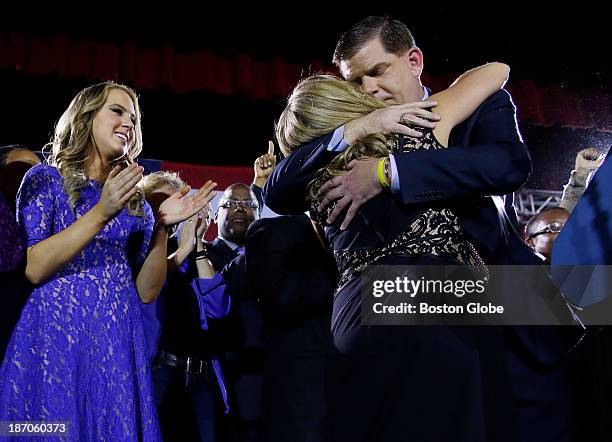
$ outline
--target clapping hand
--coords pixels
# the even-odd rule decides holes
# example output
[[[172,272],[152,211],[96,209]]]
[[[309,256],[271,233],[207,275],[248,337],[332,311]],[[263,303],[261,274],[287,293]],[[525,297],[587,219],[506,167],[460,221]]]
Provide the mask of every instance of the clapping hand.
[[[218,184],[209,180],[196,192],[191,195],[187,195],[191,186],[185,186],[165,200],[160,206],[158,210],[157,217],[158,222],[166,226],[173,225],[191,217],[203,209],[215,196],[216,192],[212,191]]]
[[[144,168],[132,162],[129,166],[122,170],[121,166],[117,165],[110,172],[103,187],[100,198],[96,206],[100,211],[104,219],[108,221],[118,214],[124,207],[129,200],[138,190],[137,183],[142,179]]]

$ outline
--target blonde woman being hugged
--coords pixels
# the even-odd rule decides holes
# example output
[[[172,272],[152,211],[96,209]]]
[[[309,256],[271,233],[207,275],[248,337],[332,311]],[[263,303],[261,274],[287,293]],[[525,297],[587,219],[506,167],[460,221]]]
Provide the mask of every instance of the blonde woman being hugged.
[[[323,167],[309,186],[310,213],[325,227],[325,236],[332,249],[341,277],[334,300],[332,327],[334,342],[328,381],[330,440],[373,441],[424,440],[485,441],[488,424],[485,418],[491,411],[483,391],[491,388],[491,383],[484,383],[480,373],[484,372],[481,359],[487,350],[482,347],[480,337],[448,327],[386,326],[362,326],[361,295],[361,271],[368,265],[415,265],[460,264],[482,266],[484,262],[477,248],[465,233],[454,202],[441,199],[407,206],[392,190],[393,169],[389,163],[389,154],[404,152],[408,155],[415,155],[424,150],[445,150],[451,130],[467,118],[491,95],[500,91],[507,79],[509,67],[500,63],[490,63],[465,73],[449,88],[429,98],[433,111],[441,117],[434,128],[421,128],[422,136],[413,137],[388,133],[365,133]],[[365,94],[358,85],[330,76],[313,76],[301,82],[292,93],[277,125],[277,138],[282,150],[287,154],[349,122],[387,108],[388,104]],[[324,189],[363,157],[376,158],[373,176],[380,192],[357,209],[351,222],[341,226],[341,219],[330,221],[331,214],[350,208],[343,204],[342,194]],[[511,402],[500,400],[501,407]]]

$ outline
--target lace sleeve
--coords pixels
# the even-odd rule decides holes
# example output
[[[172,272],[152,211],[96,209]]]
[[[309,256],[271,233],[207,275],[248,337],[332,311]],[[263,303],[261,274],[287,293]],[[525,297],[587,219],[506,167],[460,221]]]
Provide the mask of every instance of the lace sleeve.
[[[61,192],[60,177],[58,172],[50,166],[38,165],[30,169],[25,175],[17,196],[17,222],[26,234],[27,248],[53,235],[54,219],[56,200],[56,195]]]
[[[145,213],[143,217],[139,217],[138,228],[141,234],[142,241],[140,245],[136,259],[136,265],[139,270],[147,257],[155,222],[151,207],[148,203],[145,203],[143,208]]]

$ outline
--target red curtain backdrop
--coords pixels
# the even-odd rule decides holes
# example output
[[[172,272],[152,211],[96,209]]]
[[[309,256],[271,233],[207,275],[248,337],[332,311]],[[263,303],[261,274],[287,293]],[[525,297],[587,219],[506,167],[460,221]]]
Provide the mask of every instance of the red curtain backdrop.
[[[232,184],[237,183],[243,183],[250,185],[253,179],[254,172],[252,167],[225,167],[198,165],[161,161],[160,168],[163,170],[178,172],[182,179],[195,188],[199,188],[208,180],[212,180],[218,183],[216,190],[222,191]],[[205,239],[211,242],[217,235],[217,225],[212,223],[206,232]]]
[[[254,173],[253,168],[247,167],[235,167],[195,165],[190,164],[161,161],[161,170],[165,170],[178,172],[183,179],[195,188],[199,188],[208,180],[212,180],[218,184],[216,189],[225,189],[230,185],[236,183],[243,183],[250,185],[253,179]]]
[[[158,49],[140,48],[130,41],[120,46],[106,43],[71,40],[62,34],[41,39],[15,32],[8,34],[0,34],[0,69],[15,69],[29,75],[57,74],[63,77],[83,76],[94,79],[107,79],[131,83],[138,89],[170,88],[173,92],[207,91],[214,94],[231,96],[236,95],[251,99],[272,99],[287,96],[301,76],[321,71],[334,72],[334,68],[316,60],[304,66],[287,62],[284,58],[275,58],[268,61],[252,60],[250,54],[237,54],[232,58],[222,57],[210,51],[203,50],[196,52],[176,52],[171,46],[164,46]],[[519,121],[542,126],[557,124],[566,127],[595,129],[606,132],[612,132],[612,97],[597,91],[571,91],[557,83],[541,87],[528,79],[509,83],[508,88],[512,94],[519,111],[518,115]],[[423,81],[435,91],[443,89],[454,79],[454,75],[431,77],[425,75]]]

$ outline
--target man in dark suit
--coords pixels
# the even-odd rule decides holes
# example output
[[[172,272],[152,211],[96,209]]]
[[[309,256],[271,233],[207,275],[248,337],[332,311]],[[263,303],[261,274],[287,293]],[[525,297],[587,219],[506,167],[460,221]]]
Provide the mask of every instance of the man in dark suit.
[[[608,324],[612,307],[609,292],[611,277],[607,267],[612,263],[612,198],[610,198],[609,189],[612,182],[612,162],[610,158],[611,149],[607,154],[602,164],[594,175],[557,238],[552,249],[552,266],[551,270],[553,278],[558,285],[567,295],[573,304],[581,308],[589,324]]]
[[[507,217],[503,210],[503,202],[484,195],[504,195],[519,189],[527,180],[531,172],[531,162],[528,150],[517,131],[514,106],[508,93],[502,90],[489,98],[467,120],[452,131],[448,149],[426,150],[392,155],[393,182],[392,189],[405,204],[452,203],[454,211],[459,209],[465,231],[476,241],[487,264],[503,264],[516,262],[515,253],[524,258],[532,255],[516,234],[509,235]],[[264,187],[264,199],[267,205],[278,213],[290,213],[307,210],[305,199],[306,187],[316,172],[340,152],[366,134],[395,132],[409,136],[422,136],[418,130],[399,123],[404,122],[425,127],[434,127],[437,117],[426,109],[433,105],[425,100],[430,94],[419,81],[423,66],[423,55],[412,39],[406,48],[386,48],[379,34],[380,28],[387,26],[381,17],[372,17],[367,34],[350,37],[347,31],[337,45],[334,60],[347,80],[360,83],[366,93],[391,105],[351,122],[331,133],[302,147],[280,163]],[[365,158],[354,162],[346,173],[331,180],[321,190],[326,196],[322,201],[322,206],[340,198],[331,216],[330,222],[346,209],[343,225],[347,225],[361,205],[382,191],[376,172],[377,159]]]
[[[263,363],[262,320],[256,297],[249,286],[244,263],[244,248],[247,229],[259,215],[259,202],[253,189],[257,191],[256,187],[238,183],[228,187],[221,197],[215,217],[219,233],[217,238],[206,246],[206,254],[216,272],[221,272],[222,278],[211,281],[210,286],[202,288],[201,295],[207,296],[216,290],[222,290],[232,297],[232,305],[230,319],[239,322],[244,332],[244,343],[238,351],[227,352],[224,369],[230,397],[230,405],[233,409],[230,431],[232,441],[261,441],[261,404]]]
[[[251,187],[241,183],[233,184],[226,189],[220,199],[215,217],[218,228],[218,235],[212,243],[207,243],[200,257],[206,259],[218,274],[215,278],[200,281],[199,291],[202,298],[219,296],[222,292],[232,297],[231,311],[227,321],[234,326],[233,334],[243,334],[243,344],[237,349],[227,349],[224,367],[232,409],[228,436],[232,442],[250,441],[254,442],[261,440],[262,343],[261,335],[262,321],[256,298],[248,283],[244,262],[244,246],[247,229],[258,217],[262,206],[261,189],[276,165],[273,144],[270,140],[267,153],[256,158],[254,165],[254,179]]]
[[[322,442],[324,438],[324,421],[326,409],[324,383],[328,351],[331,347],[331,333],[330,329],[332,302],[337,276],[337,271],[331,255],[319,239],[308,216],[300,215],[261,219],[254,222],[247,233],[246,246],[246,263],[247,273],[253,290],[260,294],[259,302],[262,308],[265,326],[264,343],[264,378],[263,411],[264,440],[268,442]]]
[[[612,299],[609,294],[612,281],[609,270],[612,263],[612,199],[610,195],[612,180],[612,162],[610,158],[610,150],[601,165],[592,165],[592,169],[599,168],[590,181],[585,179],[588,173],[584,173],[576,186],[582,195],[579,199],[572,201],[575,207],[553,245],[551,272],[553,279],[573,303],[580,308],[579,315],[590,326],[590,334],[583,351],[589,358],[580,360],[580,370],[588,381],[584,386],[583,403],[580,410],[584,418],[586,440],[597,440],[610,440],[612,431],[608,422],[612,404],[610,346],[612,339],[611,319],[612,315]]]
[[[426,150],[390,155],[392,181],[391,189],[406,205],[429,204],[451,208],[460,218],[464,229],[487,264],[541,264],[539,260],[521,240],[516,231],[514,208],[502,196],[519,189],[527,180],[531,172],[531,160],[527,149],[517,129],[515,108],[508,93],[504,89],[488,98],[470,117],[451,131],[448,149]],[[306,188],[319,169],[347,147],[366,135],[374,133],[395,133],[416,137],[422,136],[414,126],[433,128],[438,117],[427,110],[435,104],[424,100],[430,95],[419,80],[423,69],[423,55],[405,25],[395,20],[381,17],[368,17],[355,25],[340,38],[334,54],[334,61],[345,79],[360,84],[365,93],[390,105],[352,121],[330,133],[298,149],[279,164],[265,186],[263,194],[266,204],[278,213],[292,213],[306,210]],[[364,158],[348,164],[347,172],[328,181],[320,190],[324,195],[320,209],[337,200],[328,222],[342,219],[342,228],[346,228],[360,207],[383,190],[377,176],[378,158]],[[546,345],[530,346],[541,341],[536,329],[520,329],[518,333],[519,341],[529,348],[538,362],[555,364],[564,351],[550,352]],[[521,360],[512,357],[508,367],[514,376],[525,376]],[[515,397],[519,400],[523,392],[514,390]]]

